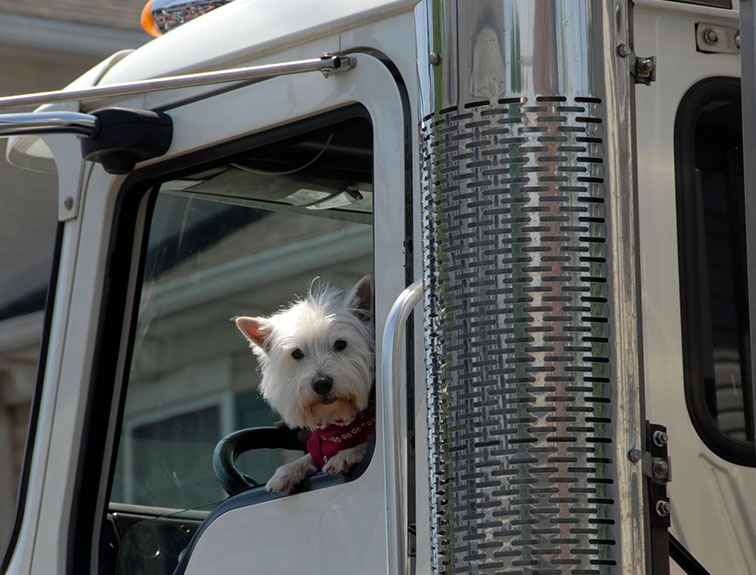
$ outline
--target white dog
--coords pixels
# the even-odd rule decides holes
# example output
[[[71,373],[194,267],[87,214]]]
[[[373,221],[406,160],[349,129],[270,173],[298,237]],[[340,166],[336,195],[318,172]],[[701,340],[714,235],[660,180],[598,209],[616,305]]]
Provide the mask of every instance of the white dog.
[[[235,317],[236,325],[250,342],[262,370],[261,393],[289,426],[309,429],[313,432],[307,444],[308,454],[294,462],[280,467],[266,485],[268,491],[287,492],[321,468],[328,474],[343,475],[365,456],[367,438],[375,429],[375,405],[371,398],[374,379],[373,278],[366,275],[347,294],[323,284],[314,284],[306,298],[300,300],[270,317]]]

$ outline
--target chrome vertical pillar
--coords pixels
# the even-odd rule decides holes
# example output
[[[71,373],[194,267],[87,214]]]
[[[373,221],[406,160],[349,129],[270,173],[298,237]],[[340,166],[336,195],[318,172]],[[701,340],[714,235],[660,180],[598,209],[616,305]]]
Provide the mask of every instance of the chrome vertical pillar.
[[[618,55],[617,46],[627,42],[627,2],[607,0],[428,0],[418,7],[422,123],[425,313],[430,465],[432,560],[435,573],[644,573],[645,550],[641,469],[626,458],[627,450],[641,446],[641,384],[635,212],[629,62]]]

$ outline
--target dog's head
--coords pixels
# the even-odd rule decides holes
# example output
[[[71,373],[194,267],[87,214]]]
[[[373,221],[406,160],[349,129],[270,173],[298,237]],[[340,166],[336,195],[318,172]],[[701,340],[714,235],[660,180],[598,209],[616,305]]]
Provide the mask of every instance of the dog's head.
[[[238,328],[250,342],[262,369],[261,393],[289,426],[315,428],[334,423],[342,424],[352,420],[357,413],[367,407],[374,377],[373,296],[374,287],[372,276],[365,276],[347,294],[324,284],[313,285],[307,297],[296,302],[270,317],[239,317],[234,319]]]

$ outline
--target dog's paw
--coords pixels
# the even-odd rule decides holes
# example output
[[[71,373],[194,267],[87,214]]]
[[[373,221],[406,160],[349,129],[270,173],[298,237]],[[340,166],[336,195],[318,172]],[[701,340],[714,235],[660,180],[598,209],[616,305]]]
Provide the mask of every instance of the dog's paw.
[[[308,454],[294,462],[279,467],[271,478],[266,484],[265,491],[272,492],[290,492],[303,480],[307,477],[315,473],[317,469],[313,462],[312,457]]]
[[[323,467],[323,472],[333,475],[345,475],[350,469],[364,458],[368,444],[363,444],[358,446],[341,451],[329,459]]]
[[[303,478],[298,475],[292,474],[279,468],[270,480],[266,484],[265,489],[269,492],[290,492]]]

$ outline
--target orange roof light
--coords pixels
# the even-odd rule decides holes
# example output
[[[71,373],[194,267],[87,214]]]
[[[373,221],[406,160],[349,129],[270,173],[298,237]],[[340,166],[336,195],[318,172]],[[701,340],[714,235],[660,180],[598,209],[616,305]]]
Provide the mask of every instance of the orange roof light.
[[[152,0],[148,0],[148,1],[143,8],[140,19],[143,30],[150,35],[156,37],[162,35],[162,33],[155,24],[152,14]]]
[[[156,37],[214,9],[228,3],[233,0],[149,0],[142,10],[141,21],[142,28],[149,34]]]

